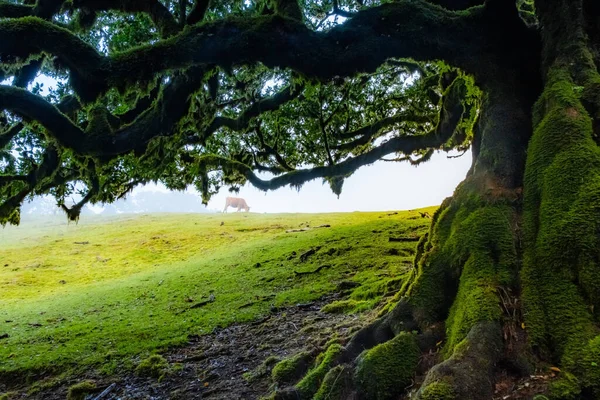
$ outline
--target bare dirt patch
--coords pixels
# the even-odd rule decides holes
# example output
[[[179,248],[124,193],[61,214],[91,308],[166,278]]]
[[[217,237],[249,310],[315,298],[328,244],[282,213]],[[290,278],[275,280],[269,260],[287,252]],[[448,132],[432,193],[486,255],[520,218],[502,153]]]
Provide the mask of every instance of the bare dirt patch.
[[[325,314],[320,312],[320,307],[338,298],[333,294],[313,303],[303,304],[275,311],[254,323],[236,324],[202,336],[190,337],[188,345],[162,353],[169,364],[169,371],[160,379],[138,376],[132,372],[120,376],[102,377],[91,374],[64,383],[57,387],[41,391],[35,394],[18,394],[15,399],[65,400],[69,386],[84,380],[92,380],[98,389],[85,398],[94,399],[105,389],[114,384],[108,394],[102,396],[101,400],[124,400],[143,399],[148,400],[171,399],[256,399],[269,394],[271,366],[259,372],[262,362],[270,357],[286,358],[302,350],[320,349],[333,337],[345,338],[365,323],[365,317],[343,314]]]

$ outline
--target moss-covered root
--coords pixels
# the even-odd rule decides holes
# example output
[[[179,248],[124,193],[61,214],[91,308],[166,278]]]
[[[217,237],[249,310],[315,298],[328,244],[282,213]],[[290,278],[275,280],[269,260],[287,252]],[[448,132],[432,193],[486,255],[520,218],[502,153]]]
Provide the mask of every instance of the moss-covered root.
[[[309,368],[316,355],[314,352],[301,352],[293,356],[285,359],[276,364],[271,373],[273,383],[278,387],[284,387],[296,383]]]
[[[418,326],[413,317],[413,308],[405,299],[401,299],[392,309],[391,311],[364,327],[355,334],[345,348],[343,362],[348,362],[352,361],[364,351],[392,339],[402,331],[410,332],[418,329]]]
[[[521,274],[523,307],[529,343],[541,356],[559,363],[564,378],[554,386],[552,398],[561,399],[579,398],[578,392],[595,399],[600,398],[600,328],[598,324],[600,316],[600,261],[598,255],[600,244],[600,149],[595,141],[594,122],[580,100],[580,89],[564,66],[549,69],[545,91],[534,108],[534,135],[529,145],[525,181],[524,214],[525,250]],[[572,64],[570,50],[568,66]]]
[[[347,365],[338,365],[330,370],[325,376],[323,382],[312,400],[335,400],[352,398],[352,368]]]
[[[418,365],[421,353],[414,334],[403,332],[391,340],[376,346],[359,357],[357,364],[355,376],[355,385],[361,398],[376,400],[387,400],[396,399],[410,383]]]
[[[495,365],[501,355],[503,346],[500,323],[494,322],[482,322],[473,326],[466,338],[456,346],[454,352],[450,358],[432,368],[427,375],[425,380],[417,395],[417,400],[472,400],[491,399],[493,395],[493,374]]]
[[[338,344],[333,344],[323,353],[318,357],[313,368],[309,370],[307,374],[293,387],[284,389],[276,392],[274,396],[274,400],[309,400],[313,398],[319,390],[327,375],[330,370],[339,364],[343,351],[343,347]]]

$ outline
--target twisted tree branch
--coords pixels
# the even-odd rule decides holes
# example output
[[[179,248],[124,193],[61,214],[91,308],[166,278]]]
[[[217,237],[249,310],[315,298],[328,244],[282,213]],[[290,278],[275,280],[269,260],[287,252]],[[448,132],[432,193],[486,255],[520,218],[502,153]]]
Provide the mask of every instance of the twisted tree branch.
[[[190,97],[201,85],[203,76],[203,70],[198,68],[192,68],[188,74],[182,74],[172,79],[171,83],[164,87],[153,107],[145,111],[131,124],[123,127],[115,132],[95,132],[88,134],[75,124],[56,107],[40,97],[18,88],[0,85],[0,109],[7,109],[29,119],[38,121],[62,146],[72,149],[82,155],[95,155],[107,157],[113,157],[143,147],[152,139],[159,136],[167,136],[171,135],[178,121],[189,111]]]
[[[417,60],[441,59],[470,72],[477,71],[481,66],[481,58],[495,50],[490,47],[484,15],[478,8],[459,13],[448,11],[422,0],[403,0],[362,11],[349,21],[326,32],[313,32],[299,21],[274,15],[242,19],[228,19],[196,26],[172,38],[111,56],[104,56],[67,30],[35,18],[0,21],[0,56],[24,58],[44,52],[60,57],[71,71],[71,83],[79,95],[86,101],[93,100],[111,87],[129,85],[149,80],[157,73],[202,64],[216,64],[224,66],[261,62],[268,67],[291,68],[307,76],[325,80],[338,76],[349,76],[361,72],[372,72],[387,59],[393,57],[411,57]],[[385,24],[378,23],[384,18]]]

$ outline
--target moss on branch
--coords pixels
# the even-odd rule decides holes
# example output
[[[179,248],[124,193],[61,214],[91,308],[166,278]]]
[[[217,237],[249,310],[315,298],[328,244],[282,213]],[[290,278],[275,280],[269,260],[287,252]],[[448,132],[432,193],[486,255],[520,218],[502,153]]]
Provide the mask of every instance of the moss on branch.
[[[73,7],[79,9],[83,8],[90,12],[112,10],[116,10],[128,13],[144,12],[148,14],[158,29],[162,37],[167,37],[179,32],[179,27],[174,17],[164,5],[159,0],[73,0]]]
[[[94,123],[85,132],[74,123],[55,106],[40,97],[18,88],[0,85],[0,109],[9,110],[29,119],[39,122],[63,147],[71,149],[81,155],[112,157],[145,147],[149,141],[156,137],[173,135],[178,122],[189,112],[190,97],[200,86],[202,82],[204,69],[200,68],[193,68],[186,74],[181,74],[173,79],[170,84],[165,86],[152,106],[137,117],[134,122],[116,131],[99,131],[93,129]],[[107,124],[99,125],[108,129]]]
[[[43,52],[59,57],[71,72],[71,84],[83,100],[92,101],[112,87],[122,88],[146,81],[160,72],[202,64],[214,64],[227,66],[260,62],[269,67],[291,68],[307,76],[325,80],[338,76],[347,76],[373,71],[387,59],[393,57],[411,57],[417,60],[443,59],[468,71],[476,71],[489,50],[489,43],[486,39],[485,20],[478,8],[458,13],[442,9],[423,0],[415,1],[405,0],[361,11],[349,21],[326,32],[313,32],[297,20],[276,15],[240,19],[233,18],[194,26],[171,38],[110,56],[101,55],[92,47],[67,30],[40,19],[27,18],[0,21],[0,34],[4,39],[0,44],[0,56],[8,61],[17,59],[24,60]]]
[[[19,4],[9,3],[5,1],[0,1],[0,18],[20,18],[32,15],[33,11],[33,5],[25,5]]]

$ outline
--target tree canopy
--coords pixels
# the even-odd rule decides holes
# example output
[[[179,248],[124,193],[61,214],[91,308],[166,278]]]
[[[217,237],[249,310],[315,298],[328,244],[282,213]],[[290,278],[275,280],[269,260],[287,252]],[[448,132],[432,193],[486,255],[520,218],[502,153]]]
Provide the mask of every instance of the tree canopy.
[[[338,195],[345,179],[358,168],[381,159],[418,163],[427,161],[436,150],[469,149],[485,86],[509,72],[526,80],[537,74],[539,41],[532,4],[528,2],[449,0],[354,1],[286,0],[160,0],[2,0],[0,4],[0,223],[19,223],[19,205],[32,196],[51,194],[74,221],[85,203],[112,202],[143,183],[160,182],[174,190],[196,186],[205,202],[225,184],[235,190],[247,182],[265,191],[288,185],[299,187],[309,180],[323,178]],[[76,192],[81,200],[69,207],[65,200]],[[48,89],[40,77],[56,82]]]

